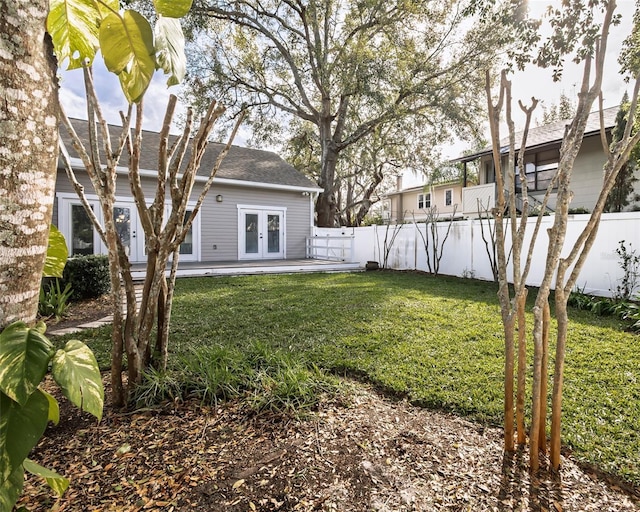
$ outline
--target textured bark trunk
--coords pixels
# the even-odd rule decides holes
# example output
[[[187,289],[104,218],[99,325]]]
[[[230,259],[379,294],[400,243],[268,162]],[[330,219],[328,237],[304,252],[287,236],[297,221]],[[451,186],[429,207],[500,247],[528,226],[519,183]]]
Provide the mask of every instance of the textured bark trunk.
[[[524,416],[526,388],[526,367],[527,363],[526,358],[526,325],[525,308],[528,291],[523,287],[522,291],[516,300],[517,308],[518,338],[518,359],[517,382],[516,405],[516,420],[517,442],[520,446],[526,444],[526,436]]]
[[[322,121],[319,126],[320,130],[321,148],[321,172],[319,186],[324,189],[319,195],[316,202],[317,227],[335,227],[337,213],[337,209],[334,192],[335,182],[335,172],[337,164],[338,155],[338,151],[331,132],[331,118],[327,116]]]
[[[530,443],[530,469],[532,473],[536,473],[539,469],[539,450],[540,428],[541,423],[540,418],[540,414],[541,410],[540,406],[541,396],[542,357],[543,317],[545,304],[548,299],[548,288],[540,290],[536,300],[536,304],[533,309],[534,319],[533,338],[534,346],[532,388],[532,412],[530,433],[529,437]]]
[[[504,422],[505,450],[512,453],[515,449],[514,442],[514,342],[515,318],[511,313],[507,318],[503,318],[504,331],[505,335],[505,389],[504,412]]]
[[[564,365],[566,351],[566,347],[568,324],[567,298],[562,291],[556,292],[555,310],[557,323],[556,354],[552,400],[551,435],[551,447],[550,452],[551,465],[553,469],[558,470],[560,466],[561,444],[561,426]]]
[[[539,451],[545,455],[547,451],[547,441],[546,432],[548,381],[548,349],[549,345],[550,315],[550,307],[547,302],[543,312],[543,327],[542,350],[541,383],[540,417],[539,440]]]
[[[14,1],[0,0],[0,98],[3,104],[0,110],[0,263],[0,329],[16,319],[32,324],[36,317],[40,284],[46,254],[53,202],[58,150],[58,132],[56,68],[51,41],[45,30],[45,22],[48,11],[48,1]]]

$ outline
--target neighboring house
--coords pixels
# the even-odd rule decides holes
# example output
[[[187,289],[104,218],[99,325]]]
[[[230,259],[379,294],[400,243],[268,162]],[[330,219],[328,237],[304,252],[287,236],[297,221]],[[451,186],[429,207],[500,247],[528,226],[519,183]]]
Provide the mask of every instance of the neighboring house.
[[[436,215],[441,219],[462,217],[462,183],[458,180],[403,189],[401,185],[401,179],[398,179],[398,190],[386,194],[386,220],[391,223],[397,223],[417,221],[424,221],[431,216]]]
[[[535,208],[543,198],[550,181],[557,170],[560,148],[568,121],[560,121],[547,125],[531,128],[528,135],[525,157],[527,188],[531,206]],[[606,159],[601,140],[599,112],[592,112],[588,119],[582,145],[575,161],[571,184],[574,196],[570,205],[572,209],[583,208],[590,211],[594,205],[602,185],[602,172]],[[478,201],[489,210],[494,206],[496,197],[495,174],[491,148],[487,148],[482,151],[462,157],[454,161],[466,165],[471,162],[478,162],[478,185],[464,188],[462,195],[462,213],[467,217],[478,216]],[[604,125],[609,139],[619,107],[604,109]],[[508,149],[508,139],[502,139],[501,151],[504,155],[505,167]],[[556,194],[552,191],[548,205],[550,210],[555,209]],[[516,157],[520,146],[521,132],[516,137]],[[520,190],[521,186],[519,176],[516,176],[516,191]]]
[[[180,249],[180,260],[209,262],[247,260],[304,258],[306,253],[306,238],[312,236],[314,220],[314,198],[321,189],[273,152],[264,151],[233,146],[224,160],[188,236]],[[59,167],[56,188],[54,222],[66,237],[70,255],[107,253],[107,249],[93,228],[63,169]],[[122,156],[123,167],[118,170],[115,216],[121,238],[127,247],[132,262],[145,261],[144,236],[127,178],[127,156]],[[148,202],[155,196],[159,133],[143,131],[143,150],[140,164],[143,189]],[[203,158],[191,199],[194,206],[204,182],[223,145],[210,142]],[[99,203],[80,159],[76,157],[72,161],[78,180],[84,185],[87,199],[101,219],[102,214]],[[88,138],[87,121],[73,120],[74,129],[86,142]],[[62,127],[61,134],[71,154],[75,156],[66,130]],[[117,140],[120,127],[111,127],[113,140]],[[168,196],[167,209],[171,203]]]

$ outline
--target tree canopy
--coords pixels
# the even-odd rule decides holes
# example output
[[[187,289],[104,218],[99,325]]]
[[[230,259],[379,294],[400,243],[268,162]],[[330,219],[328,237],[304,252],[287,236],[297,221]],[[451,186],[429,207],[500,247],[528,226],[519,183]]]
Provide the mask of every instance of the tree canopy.
[[[374,134],[389,133],[394,124],[402,128],[407,157],[419,145],[432,145],[447,138],[452,130],[468,134],[480,118],[482,110],[481,94],[483,75],[479,70],[491,68],[496,61],[498,49],[508,31],[497,31],[492,23],[473,23],[468,19],[477,12],[478,2],[457,1],[437,2],[406,1],[389,3],[378,0],[339,2],[328,0],[296,0],[259,2],[255,0],[217,2],[201,10],[203,30],[197,38],[199,52],[190,52],[193,72],[188,82],[189,92],[200,98],[218,96],[228,104],[243,103],[250,107],[249,122],[255,138],[273,143],[286,140],[294,133],[306,133],[314,147],[315,161],[310,168],[322,189],[316,207],[318,226],[334,226],[340,210],[338,197],[342,182],[338,164],[348,148],[369,144]],[[374,164],[365,170],[350,169],[346,174],[364,173],[373,178],[379,166]]]
[[[622,167],[616,178],[614,186],[607,198],[605,205],[605,211],[610,212],[620,212],[633,203],[640,200],[640,195],[635,192],[635,185],[639,180],[637,173],[640,168],[640,145],[634,147],[630,154],[629,159]],[[614,143],[618,143],[623,138],[629,118],[630,103],[628,93],[625,91],[616,118],[615,125],[612,131],[612,138]],[[640,122],[637,118],[633,123],[635,123],[632,133],[637,132]]]

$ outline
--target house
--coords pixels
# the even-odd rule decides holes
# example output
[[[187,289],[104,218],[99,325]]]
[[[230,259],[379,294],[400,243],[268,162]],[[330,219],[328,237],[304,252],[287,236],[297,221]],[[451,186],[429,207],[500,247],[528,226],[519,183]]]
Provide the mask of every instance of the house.
[[[532,207],[540,205],[550,181],[556,172],[559,159],[559,151],[568,121],[560,121],[546,125],[531,128],[528,135],[525,156],[525,162],[528,194]],[[575,162],[571,185],[574,196],[570,208],[592,210],[602,185],[602,173],[606,158],[601,141],[599,111],[590,114],[587,123],[582,144]],[[464,188],[462,192],[462,213],[467,217],[477,217],[479,204],[488,210],[495,206],[496,193],[495,174],[491,146],[478,152],[464,156],[453,161],[464,164],[466,174],[467,166],[472,163],[477,166],[478,176],[478,185]],[[619,107],[604,109],[604,125],[609,139]],[[508,147],[508,139],[502,139],[501,149],[506,167]],[[556,194],[552,192],[547,206],[551,211],[555,208]],[[516,135],[516,157],[520,147],[521,133]],[[516,191],[521,190],[520,177],[516,176]]]
[[[384,200],[383,209],[386,215],[385,221],[392,223],[399,223],[417,221],[424,221],[431,216],[436,215],[441,219],[462,217],[462,182],[458,179],[403,189],[401,176],[397,183],[397,190],[387,194]]]
[[[306,238],[312,236],[314,220],[314,199],[321,189],[273,152],[232,146],[220,168],[189,234],[180,248],[180,261],[222,262],[244,260],[291,259],[306,258]],[[94,229],[64,170],[60,164],[56,185],[53,221],[66,237],[70,255],[107,253],[107,249]],[[146,261],[143,231],[131,193],[128,178],[127,157],[122,157],[123,167],[118,170],[114,215],[120,236],[128,250],[131,262]],[[159,134],[151,131],[143,131],[143,152],[140,165],[143,190],[149,202],[155,195]],[[62,127],[61,135],[71,155],[77,178],[84,185],[88,202],[100,218],[103,213],[80,159],[76,157],[66,130]],[[194,206],[207,176],[224,145],[210,142],[203,158],[191,198],[190,206]],[[72,120],[75,130],[84,140],[88,140],[88,121]],[[111,126],[112,140],[116,140],[120,132],[120,127]]]

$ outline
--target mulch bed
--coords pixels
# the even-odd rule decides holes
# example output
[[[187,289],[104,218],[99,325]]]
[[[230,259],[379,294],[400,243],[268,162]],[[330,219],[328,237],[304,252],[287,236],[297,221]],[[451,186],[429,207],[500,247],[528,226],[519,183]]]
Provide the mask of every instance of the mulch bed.
[[[545,473],[532,480],[525,466],[527,454],[503,455],[501,432],[449,415],[422,409],[383,396],[368,386],[350,382],[346,403],[323,403],[318,411],[304,421],[276,415],[255,415],[235,401],[207,408],[196,401],[164,404],[163,408],[124,413],[107,408],[101,423],[63,403],[59,426],[51,426],[31,457],[71,479],[71,486],[60,500],[38,481],[29,476],[20,504],[28,510],[83,511],[160,511],[435,511],[480,511],[533,510],[546,511],[615,511],[638,510],[638,498],[582,469],[569,459],[564,458],[561,479]]]
[[[72,327],[99,320],[112,314],[113,310],[110,295],[109,294],[96,298],[70,303],[65,316],[57,320],[53,318],[44,319],[47,326],[47,330],[50,331]]]

